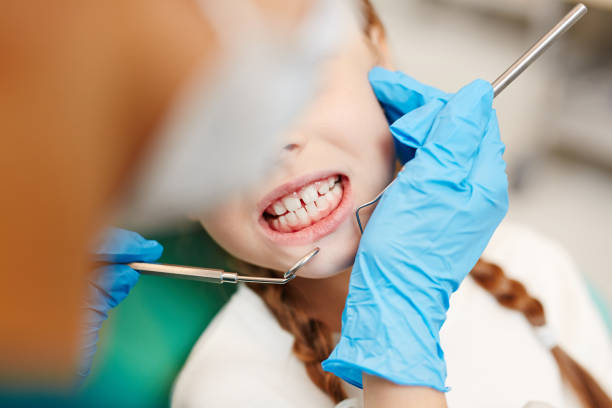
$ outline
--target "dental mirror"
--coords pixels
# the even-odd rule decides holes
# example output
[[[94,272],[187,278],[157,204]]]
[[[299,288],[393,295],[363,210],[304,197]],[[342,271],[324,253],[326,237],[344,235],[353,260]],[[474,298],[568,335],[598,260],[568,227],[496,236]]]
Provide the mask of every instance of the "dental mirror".
[[[223,270],[217,269],[165,264],[136,262],[129,263],[128,266],[145,274],[178,278],[202,281],[214,283],[234,283],[243,282],[273,284],[285,284],[292,280],[296,277],[296,272],[310,261],[318,253],[320,249],[316,247],[301,258],[284,274],[283,278],[260,277],[240,275],[234,272],[227,272]]]
[[[316,247],[296,262],[284,275],[285,279],[289,278],[293,279],[297,271],[309,262],[314,256],[318,254],[320,250],[319,247]]]

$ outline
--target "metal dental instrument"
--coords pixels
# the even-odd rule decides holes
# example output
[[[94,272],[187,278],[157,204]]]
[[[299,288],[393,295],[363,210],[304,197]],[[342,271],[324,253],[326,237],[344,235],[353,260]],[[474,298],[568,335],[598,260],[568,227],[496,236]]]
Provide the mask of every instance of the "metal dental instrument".
[[[318,247],[312,250],[300,259],[284,274],[283,278],[257,277],[241,275],[235,272],[228,272],[223,270],[188,266],[135,262],[126,265],[145,274],[186,279],[216,283],[235,283],[244,282],[270,284],[285,284],[294,279],[298,270],[306,264],[320,251]]]
[[[503,73],[491,83],[494,91],[494,98],[498,95],[511,83],[530,65],[545,51],[549,48],[551,44],[555,41],[587,13],[588,9],[584,4],[579,3],[567,14],[548,32],[543,36],[519,58]],[[359,206],[356,210],[355,214],[360,231],[363,233],[363,228],[359,214],[361,210],[374,204],[379,201],[385,191],[393,184],[395,180],[390,183],[372,200]]]
[[[532,63],[545,51],[549,48],[552,43],[556,40],[586,14],[588,10],[584,4],[579,3],[567,14],[547,33],[542,37],[512,65],[492,83],[494,91],[494,96],[498,95]]]

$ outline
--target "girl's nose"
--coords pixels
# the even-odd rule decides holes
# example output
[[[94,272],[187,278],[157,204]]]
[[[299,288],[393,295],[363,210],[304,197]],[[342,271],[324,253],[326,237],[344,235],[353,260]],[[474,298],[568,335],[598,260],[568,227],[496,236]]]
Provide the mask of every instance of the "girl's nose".
[[[283,149],[284,152],[290,152],[300,149],[300,145],[296,143],[291,143],[284,146]]]
[[[292,134],[287,143],[283,148],[281,154],[281,158],[286,159],[284,158],[293,157],[299,154],[304,148],[308,142],[308,136],[302,132],[296,133]]]

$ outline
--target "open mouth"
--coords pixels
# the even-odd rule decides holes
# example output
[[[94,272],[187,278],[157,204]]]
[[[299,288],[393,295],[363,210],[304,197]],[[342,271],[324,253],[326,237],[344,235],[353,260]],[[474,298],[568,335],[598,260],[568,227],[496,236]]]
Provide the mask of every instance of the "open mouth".
[[[314,182],[277,200],[265,210],[263,216],[273,230],[287,233],[301,230],[315,223],[330,214],[339,204],[342,198],[343,193],[343,189],[340,176],[332,176],[325,179]]]
[[[333,174],[296,182],[281,187],[266,200],[265,209],[261,212],[260,223],[269,237],[275,241],[290,244],[297,244],[311,242],[316,240],[336,229],[350,211],[350,203],[348,199],[350,195],[350,186],[347,177],[339,174]]]

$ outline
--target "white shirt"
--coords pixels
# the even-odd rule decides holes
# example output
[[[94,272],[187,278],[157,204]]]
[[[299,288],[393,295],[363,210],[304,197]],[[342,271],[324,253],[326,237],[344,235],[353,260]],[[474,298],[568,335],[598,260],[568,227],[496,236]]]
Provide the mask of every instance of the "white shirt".
[[[334,407],[334,403],[311,382],[303,365],[292,353],[293,336],[281,328],[260,298],[247,287],[241,287],[215,318],[195,345],[175,384],[172,397],[172,407]],[[492,296],[468,277],[451,299],[447,320],[441,331],[441,341],[448,369],[447,385],[452,389],[446,394],[449,407],[522,407],[530,401],[543,401],[555,407],[579,407],[578,400],[561,380],[557,366],[550,352],[540,343],[522,314],[500,306]],[[612,388],[612,350],[610,339],[597,311],[590,299],[583,282],[566,252],[554,243],[526,228],[505,223],[498,229],[482,257],[500,265],[510,277],[517,279],[526,286],[529,292],[543,303],[549,325],[556,333],[561,345],[596,378],[610,395]],[[345,388],[351,399],[338,405],[344,407],[361,407],[362,391],[345,383]]]

